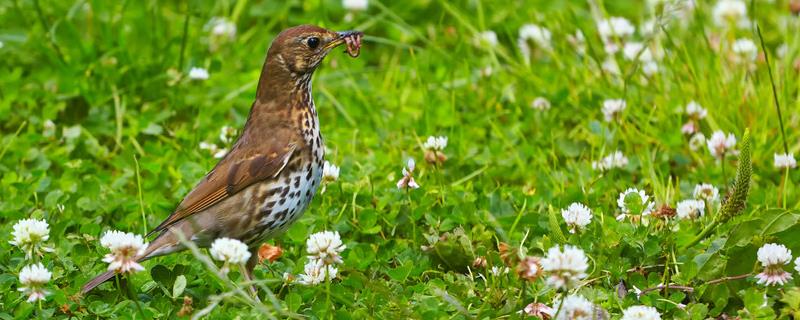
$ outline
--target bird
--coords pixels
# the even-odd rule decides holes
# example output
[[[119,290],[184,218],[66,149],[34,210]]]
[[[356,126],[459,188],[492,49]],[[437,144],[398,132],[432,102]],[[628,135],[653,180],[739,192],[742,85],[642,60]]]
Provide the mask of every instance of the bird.
[[[242,275],[249,281],[253,279],[252,273],[257,261],[257,248],[259,244],[282,233],[303,214],[312,200],[320,183],[323,169],[324,143],[320,133],[320,125],[311,91],[311,79],[314,72],[326,56],[335,48],[344,44],[349,55],[356,58],[359,54],[363,32],[357,31],[337,32],[313,25],[300,25],[283,30],[272,40],[258,82],[255,98],[243,129],[230,150],[183,199],[172,213],[146,236],[156,235],[145,251],[135,258],[137,262],[187,249],[180,239],[187,239],[199,247],[209,247],[215,239],[225,237],[239,240],[247,244],[252,254]],[[80,290],[84,295],[114,276],[114,271],[110,270],[88,281]]]

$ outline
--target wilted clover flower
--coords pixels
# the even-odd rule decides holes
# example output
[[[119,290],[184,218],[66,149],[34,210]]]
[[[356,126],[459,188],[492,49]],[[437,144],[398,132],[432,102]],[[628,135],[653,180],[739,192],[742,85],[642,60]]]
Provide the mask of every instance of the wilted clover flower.
[[[26,266],[20,271],[19,278],[21,285],[17,290],[29,296],[27,300],[29,302],[35,302],[39,300],[44,300],[48,293],[43,287],[50,281],[52,274],[40,263]]]
[[[549,319],[556,313],[554,309],[542,303],[529,303],[522,311],[525,315],[533,317],[537,317],[541,319]]]
[[[248,249],[247,245],[236,239],[222,237],[215,240],[212,244],[209,251],[212,257],[217,260],[232,264],[245,264],[251,256],[251,252]]]
[[[316,285],[328,280],[335,279],[338,273],[338,269],[332,265],[326,265],[320,260],[309,260],[304,267],[304,274],[300,274],[298,277],[297,282],[304,285]]]
[[[783,266],[790,263],[792,258],[791,253],[784,245],[769,243],[761,247],[757,252],[757,258],[764,268],[763,271],[755,276],[758,284],[764,284],[768,286],[773,285],[783,285],[793,278],[791,274],[783,269]]]
[[[633,306],[628,308],[623,311],[623,316],[620,320],[661,320],[661,316],[659,312],[655,308],[648,306]]]
[[[711,155],[718,159],[722,159],[726,154],[736,153],[733,149],[736,144],[736,140],[735,136],[731,133],[727,135],[721,131],[715,131],[712,135],[710,139],[707,140],[707,145]]]
[[[415,163],[413,159],[409,159],[407,163],[407,167],[404,167],[402,170],[403,177],[397,182],[397,188],[402,189],[406,189],[411,188],[415,189],[420,187],[416,182],[413,175],[415,167]]]
[[[12,235],[13,239],[9,243],[20,248],[25,254],[27,259],[32,259],[34,254],[41,256],[45,252],[51,252],[54,250],[44,246],[44,242],[49,239],[49,226],[47,222],[43,220],[31,219],[24,219],[17,222],[13,227]]]
[[[785,154],[774,154],[774,164],[775,168],[782,169],[786,169],[795,168],[797,165],[796,159],[794,157],[793,153],[787,153],[789,154],[783,153]]]
[[[701,200],[694,200],[690,199],[679,202],[676,209],[677,213],[677,217],[680,219],[694,219],[703,216],[705,207],[705,202]]]
[[[546,282],[548,285],[557,289],[567,289],[580,280],[587,276],[586,271],[588,267],[588,260],[582,249],[568,245],[564,245],[563,251],[557,246],[549,249],[545,258],[541,260],[542,267],[545,272],[547,277]]]
[[[425,150],[425,160],[430,163],[442,163],[447,160],[446,155],[441,151],[447,146],[448,142],[448,138],[445,136],[429,136],[427,140],[423,145],[423,147]]]
[[[603,102],[602,111],[604,118],[606,122],[610,122],[617,118],[620,113],[625,110],[627,105],[625,100],[621,99],[608,99]]]
[[[310,235],[306,243],[308,256],[309,260],[318,260],[327,265],[338,264],[342,263],[342,258],[340,254],[346,249],[346,245],[344,245],[338,232],[324,231]]]
[[[589,320],[593,319],[594,305],[587,299],[580,295],[569,295],[561,300],[559,303],[554,303],[554,307],[560,304],[560,311],[557,311],[558,314],[555,320]]]
[[[118,273],[132,273],[144,270],[144,267],[137,262],[137,258],[143,255],[148,246],[144,241],[143,236],[113,230],[105,233],[100,241],[102,246],[108,248],[111,252],[103,257],[103,261],[109,263],[108,270]]]
[[[591,210],[583,204],[577,202],[572,204],[566,209],[562,209],[561,214],[566,223],[569,228],[569,233],[574,233],[577,231],[583,230],[591,221],[592,217]]]
[[[537,279],[541,276],[543,270],[541,262],[541,258],[537,257],[528,256],[521,260],[517,268],[517,272],[520,277],[524,279],[529,281],[533,281]]]

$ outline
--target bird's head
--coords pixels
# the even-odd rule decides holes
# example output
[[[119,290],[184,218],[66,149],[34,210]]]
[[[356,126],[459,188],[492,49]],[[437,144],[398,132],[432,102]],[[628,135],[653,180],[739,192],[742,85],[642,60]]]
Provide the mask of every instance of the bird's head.
[[[293,77],[300,77],[310,75],[331,50],[343,44],[347,44],[347,50],[351,56],[357,55],[363,33],[355,31],[336,32],[312,25],[301,25],[284,30],[274,39],[268,53],[268,64],[272,64],[289,72]]]

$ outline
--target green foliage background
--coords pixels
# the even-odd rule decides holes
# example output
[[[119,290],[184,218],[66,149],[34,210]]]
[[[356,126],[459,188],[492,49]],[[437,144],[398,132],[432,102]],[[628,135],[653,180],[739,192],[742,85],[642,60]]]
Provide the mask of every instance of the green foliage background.
[[[656,76],[643,78],[636,64],[620,59],[622,78],[599,71],[604,55],[593,14],[627,17],[637,25],[655,14],[641,1],[371,1],[367,11],[353,13],[350,23],[339,1],[154,1],[79,1],[11,0],[0,3],[0,156],[0,230],[8,236],[16,220],[31,217],[47,219],[55,252],[43,259],[53,273],[48,300],[40,306],[28,304],[17,290],[17,273],[26,263],[18,249],[0,240],[0,318],[141,318],[134,304],[109,283],[85,297],[74,297],[84,282],[105,269],[98,237],[110,228],[143,234],[163,219],[217,160],[197,147],[201,141],[217,141],[221,126],[241,127],[247,115],[270,40],[285,27],[311,22],[335,30],[358,29],[367,34],[361,56],[355,60],[338,51],[331,54],[314,77],[315,99],[331,162],[342,167],[341,178],[316,197],[305,217],[278,240],[286,252],[278,262],[256,270],[277,295],[281,309],[313,318],[419,318],[426,319],[511,317],[535,299],[549,304],[555,294],[541,283],[527,284],[513,274],[494,276],[486,269],[466,268],[476,256],[486,256],[489,266],[503,266],[497,243],[509,243],[516,254],[542,255],[549,247],[563,242],[579,246],[591,257],[589,282],[579,292],[617,317],[625,307],[637,304],[655,305],[667,318],[699,319],[724,313],[768,318],[800,311],[800,293],[793,282],[782,289],[758,287],[752,277],[708,286],[705,281],[756,271],[756,249],[766,242],[779,242],[800,254],[797,172],[774,169],[771,157],[784,151],[767,68],[772,67],[790,151],[800,150],[797,58],[800,48],[799,20],[787,11],[788,1],[753,1],[749,15],[761,26],[771,65],[759,60],[753,70],[729,62],[725,53],[712,51],[711,39],[759,38],[753,29],[717,29],[709,16],[713,3],[700,2],[689,20],[676,22],[654,39],[667,51]],[[615,221],[617,195],[631,186],[647,190],[660,205],[690,198],[695,183],[711,182],[725,194],[734,178],[735,156],[717,164],[705,148],[692,152],[680,128],[687,118],[679,110],[694,99],[710,111],[700,128],[708,137],[715,129],[734,133],[739,139],[749,127],[752,145],[752,182],[745,212],[720,225],[700,244],[682,249],[713,218],[639,226]],[[148,270],[129,279],[150,318],[176,318],[185,296],[192,297],[195,310],[202,309],[224,286],[187,252],[146,262]],[[339,278],[329,286],[307,287],[281,284],[282,272],[302,273],[306,236],[320,230],[339,230],[347,246]],[[519,26],[534,22],[553,30],[553,51],[539,52],[526,64],[516,45]],[[586,232],[567,234],[559,210],[578,200],[590,207],[595,215]],[[206,23],[213,17],[227,17],[238,27],[236,38],[211,51]],[[440,167],[424,164],[422,142],[430,135],[448,135],[447,162]],[[229,298],[212,311],[210,318],[259,318],[263,316],[244,302]],[[620,282],[628,289],[653,287],[666,280],[696,289],[693,293],[653,291],[636,301],[635,295],[617,296]],[[591,169],[591,163],[618,148],[632,160],[625,168],[602,173]],[[394,186],[408,157],[417,159],[419,189],[407,193]],[[603,122],[601,101],[623,97],[629,106],[617,122]],[[491,29],[498,33],[500,46],[490,48],[473,45],[476,33]],[[587,53],[579,56],[566,38],[580,28],[587,38]],[[211,76],[206,82],[180,78],[194,66],[207,68]],[[529,105],[538,95],[550,99],[553,108],[542,113]],[[184,293],[173,297],[174,282],[182,276],[187,280]],[[782,43],[789,44],[786,58],[775,58],[775,50]],[[55,122],[55,135],[45,134],[45,120]]]

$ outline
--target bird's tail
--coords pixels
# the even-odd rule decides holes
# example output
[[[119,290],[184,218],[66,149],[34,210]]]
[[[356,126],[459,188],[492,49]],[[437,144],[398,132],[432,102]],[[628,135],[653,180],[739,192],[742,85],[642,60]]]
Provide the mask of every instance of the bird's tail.
[[[107,271],[99,275],[88,282],[81,288],[81,294],[83,295],[87,293],[96,287],[110,279],[115,276],[115,271]]]
[[[144,253],[136,258],[136,262],[140,262],[158,256],[178,251],[183,249],[176,237],[172,232],[163,232],[150,243]],[[114,277],[115,273],[112,269],[112,271],[107,271],[99,275],[88,282],[81,288],[81,294],[86,294],[103,283]]]

